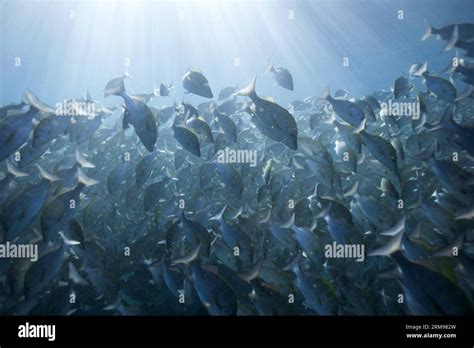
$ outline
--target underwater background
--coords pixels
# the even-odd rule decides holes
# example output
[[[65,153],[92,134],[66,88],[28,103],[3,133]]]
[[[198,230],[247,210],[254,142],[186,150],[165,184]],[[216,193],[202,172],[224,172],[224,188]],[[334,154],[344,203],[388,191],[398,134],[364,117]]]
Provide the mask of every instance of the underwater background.
[[[295,79],[295,93],[286,93],[275,86],[270,78],[259,80],[259,87],[286,105],[296,99],[321,94],[326,87],[333,89],[344,88],[359,97],[375,90],[387,89],[400,74],[406,73],[413,62],[429,60],[435,71],[443,69],[453,52],[440,53],[441,46],[435,39],[420,43],[427,19],[435,26],[472,21],[472,0],[372,1],[274,1],[79,1],[2,1],[1,9],[1,63],[2,83],[0,93],[0,102],[7,103],[19,99],[25,89],[29,88],[51,104],[80,94],[88,90],[101,101],[100,93],[109,77],[123,74],[125,58],[130,58],[129,72],[135,78],[128,82],[135,93],[148,92],[161,81],[176,81],[176,97],[180,98],[184,91],[178,82],[189,67],[201,69],[216,90],[231,85],[245,86],[252,75],[263,73],[270,60],[290,69]],[[13,69],[16,56],[22,58],[21,69]],[[349,67],[344,67],[341,60],[345,57],[350,58]],[[398,19],[398,10],[404,10],[404,20]],[[234,67],[234,58],[239,58],[240,66]],[[289,19],[289,10],[294,12],[294,20]],[[76,19],[70,19],[72,10]]]

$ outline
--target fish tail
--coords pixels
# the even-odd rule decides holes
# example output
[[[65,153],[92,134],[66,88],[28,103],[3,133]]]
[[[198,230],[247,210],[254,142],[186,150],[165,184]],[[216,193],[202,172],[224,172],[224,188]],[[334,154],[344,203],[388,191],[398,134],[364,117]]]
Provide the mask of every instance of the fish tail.
[[[227,205],[225,205],[221,211],[217,214],[216,215],[211,217],[211,218],[208,219],[211,220],[215,220],[219,221],[219,220],[223,219],[223,215],[225,212],[227,208]]]
[[[396,266],[394,266],[382,271],[377,273],[377,277],[379,278],[392,279],[396,279],[400,278],[401,274],[401,273],[398,267]]]
[[[61,178],[53,174],[49,173],[45,170],[38,164],[35,164],[35,165],[38,169],[40,173],[41,178],[46,180],[50,182],[53,182],[61,180]]]
[[[14,176],[15,177],[24,177],[29,175],[30,174],[21,171],[9,161],[7,159],[6,161],[7,169],[8,173]]]
[[[319,98],[321,100],[330,100],[331,97],[330,92],[330,91],[329,87],[327,87],[324,92]]]
[[[79,183],[84,185],[85,186],[91,186],[99,183],[100,182],[96,180],[89,177],[84,173],[80,167],[77,167],[77,176]]]
[[[264,73],[265,74],[267,74],[274,71],[274,68],[270,59],[267,67]]]
[[[315,222],[318,219],[323,219],[327,217],[328,217],[332,207],[332,203],[330,201],[315,217]]]
[[[444,112],[441,120],[430,129],[430,131],[432,131],[440,129],[451,129],[455,125],[453,119],[453,115],[452,111],[451,106],[447,106]]]
[[[111,95],[122,96],[126,93],[124,81],[127,78],[132,79],[132,78],[126,70],[124,74],[121,78],[120,84],[112,89],[106,90],[104,92],[104,97],[107,97]]]
[[[313,193],[307,198],[319,198],[318,192],[318,188],[319,184],[317,181],[313,190]]]
[[[141,259],[141,263],[149,267],[155,264],[158,264],[158,266],[162,266],[163,265],[165,261],[165,257],[164,255],[159,259],[147,259],[144,253],[142,251]]]
[[[444,127],[448,127],[452,126],[453,122],[453,117],[452,108],[449,106],[447,106],[444,113],[443,112],[443,116],[440,122]]]
[[[183,264],[188,265],[197,260],[199,256],[202,245],[200,242],[188,255],[187,255],[174,260],[171,263],[172,267],[178,264]]]
[[[125,70],[123,78],[126,79],[124,78],[134,79],[132,77],[127,70]]]
[[[453,241],[448,245],[438,250],[431,255],[434,257],[440,257],[444,256],[447,257],[452,257],[453,255],[453,250],[457,250],[459,251],[462,247],[464,242],[465,236],[465,232],[463,231],[463,232],[459,233]]]
[[[473,94],[474,90],[474,87],[471,85],[467,85],[465,88],[459,95],[456,99],[456,101],[459,101],[469,97]]]
[[[235,94],[241,96],[246,96],[251,98],[256,95],[255,88],[256,90],[256,76],[253,77],[253,78],[247,86],[247,87],[244,88],[236,92]]]
[[[63,231],[60,231],[58,232],[64,244],[68,246],[77,245],[82,244],[78,241],[72,240],[67,237],[66,236]]]
[[[451,74],[456,71],[456,66],[451,62],[440,74]]]
[[[354,135],[355,134],[359,134],[364,131],[365,131],[366,125],[366,119],[364,118],[361,122],[358,127],[353,130]]]
[[[115,310],[120,306],[122,301],[123,292],[120,288],[118,291],[115,299],[114,302],[103,308],[105,310]]]
[[[344,197],[352,197],[357,195],[359,186],[359,182],[357,180],[350,189],[344,193],[343,194]]]
[[[428,64],[426,61],[420,68],[412,73],[412,76],[416,76],[420,77],[421,76],[425,76],[429,74],[428,69]]]
[[[91,96],[90,97],[90,93],[87,89],[86,94],[86,98],[87,102],[93,102],[93,100]]]
[[[368,252],[368,256],[390,256],[396,253],[401,251],[402,239],[404,233],[404,229],[403,228],[400,232],[395,235],[385,244],[369,253]]]
[[[323,121],[324,124],[334,124],[334,123],[336,119],[335,113],[331,113],[331,116]]]
[[[433,36],[433,29],[434,29],[431,24],[426,18],[425,21],[427,28],[421,39],[421,41],[423,41],[430,37],[432,34]]]
[[[420,153],[413,156],[411,157],[416,160],[425,161],[431,158],[433,158],[437,148],[437,141],[435,140],[424,150]]]
[[[450,39],[443,48],[442,52],[443,51],[447,51],[450,50],[455,47],[455,46],[459,39],[458,26],[456,25],[453,30],[453,32]]]
[[[253,280],[258,278],[260,274],[261,267],[263,263],[263,260],[259,260],[254,264],[248,272],[239,273],[238,276],[245,281],[249,283]]]
[[[291,271],[289,270],[295,271],[299,269],[300,267],[300,263],[302,256],[301,252],[300,254],[299,252],[291,262],[282,269],[285,271]]]
[[[295,219],[295,213],[293,212],[289,218],[280,225],[278,226],[281,228],[290,228],[294,225]]]
[[[95,165],[88,161],[80,151],[76,148],[76,154],[75,152],[76,158],[76,162],[83,168],[95,168]]]

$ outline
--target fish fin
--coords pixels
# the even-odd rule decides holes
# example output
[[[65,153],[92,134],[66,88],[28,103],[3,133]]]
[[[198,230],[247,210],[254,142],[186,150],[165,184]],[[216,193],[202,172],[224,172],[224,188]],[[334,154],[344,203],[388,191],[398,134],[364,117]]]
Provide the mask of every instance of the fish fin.
[[[328,86],[323,93],[319,98],[321,100],[330,100],[328,99],[332,96],[330,96],[330,90]]]
[[[402,274],[399,267],[396,265],[388,269],[382,271],[377,274],[378,279],[379,278],[390,279],[395,279],[400,278]]]
[[[129,128],[130,127],[129,116],[128,116],[129,114],[126,108],[124,106],[124,110],[122,122],[122,126],[124,130]]]
[[[445,69],[440,72],[440,74],[451,74],[455,71],[456,67],[454,66],[452,62],[445,68]]]
[[[472,220],[472,216],[468,216],[473,214],[472,213],[474,209],[471,205],[469,208],[463,209],[459,211],[455,214],[455,220],[468,220],[468,219]],[[471,183],[468,183],[468,185],[472,185],[472,181]]]
[[[330,117],[324,120],[323,123],[324,124],[334,124],[335,120],[336,122],[336,117],[334,112],[332,112]]]
[[[24,177],[29,175],[30,174],[21,171],[9,161],[7,159],[6,161],[7,169],[8,173],[12,174],[15,177]]]
[[[355,134],[359,134],[363,131],[365,131],[366,125],[366,121],[368,121],[364,118],[361,122],[358,127],[354,129],[352,133]]]
[[[227,208],[227,205],[224,205],[223,209],[217,214],[216,215],[209,218],[209,220],[219,220],[223,219],[223,216]]]
[[[324,195],[321,189],[321,185],[317,184],[316,184],[315,188],[315,192],[316,196],[314,197],[321,198],[327,198],[327,196],[324,196]]]
[[[290,263],[283,268],[284,271],[296,270],[300,268],[300,263],[302,256],[301,252],[300,254],[299,252]]]
[[[199,254],[202,244],[200,243],[187,255],[186,255],[183,257],[176,259],[171,262],[171,266],[174,266],[178,264],[189,264],[198,259]]]
[[[23,94],[22,101],[29,105],[31,109],[47,113],[54,113],[56,112],[55,108],[52,107],[46,104],[39,99],[34,93],[29,90],[28,90]]]
[[[53,182],[61,180],[61,178],[53,174],[49,173],[42,168],[39,164],[35,164],[35,165],[38,169],[42,178],[47,180],[51,182]]]
[[[426,19],[425,18],[425,22],[427,26],[427,28],[425,32],[421,38],[421,41],[423,41],[425,40],[433,34],[433,28],[430,22]]]
[[[434,157],[434,155],[436,151],[437,147],[437,142],[435,139],[428,147],[420,153],[415,155],[411,156],[413,159],[418,160],[424,161],[429,159],[431,157],[435,158]]]
[[[87,89],[86,94],[86,101],[89,103],[94,103],[94,101],[91,96],[89,91]]]
[[[445,126],[447,126],[453,123],[453,115],[452,108],[448,105],[445,110],[444,112],[440,123],[444,125]]]
[[[77,149],[76,150],[76,160],[82,168],[95,168],[96,166],[92,163],[87,160],[81,152]]]
[[[124,79],[126,78],[133,79],[131,75],[129,74],[128,70],[125,70],[123,77]]]
[[[71,309],[66,312],[66,316],[69,316],[76,312],[78,309],[76,308],[72,308],[74,309]]]
[[[248,271],[240,273],[238,275],[241,279],[249,283],[253,280],[259,277],[260,272],[262,264],[263,264],[263,260],[262,259],[258,261],[248,270]]]
[[[343,192],[343,197],[352,197],[356,195],[358,193],[359,183],[360,182],[356,181],[355,182],[349,190],[344,193]]]
[[[147,259],[143,251],[142,252],[141,259],[141,263],[149,267],[155,264],[159,264],[157,265],[160,266],[164,264],[165,260],[165,255],[164,255],[159,259]]]
[[[411,210],[416,209],[421,206],[423,199],[423,195],[419,191],[418,194],[417,198],[415,202],[409,206],[406,207],[407,210]]]
[[[287,220],[280,225],[278,226],[281,228],[289,228],[294,224],[295,220],[295,213],[293,212],[288,220]]]
[[[272,103],[276,103],[274,98],[270,96],[262,96],[261,99],[268,101]]]
[[[315,217],[315,219],[323,219],[329,216],[330,211],[332,207],[332,202],[329,202]]]
[[[404,231],[405,227],[406,217],[404,214],[395,224],[395,225],[390,228],[379,233],[381,235],[387,236],[391,236],[395,235],[401,231],[403,229]]]
[[[71,246],[73,245],[77,245],[82,244],[78,241],[72,240],[66,237],[62,230],[58,232],[62,239],[64,244]]]
[[[422,64],[418,70],[414,71],[413,70],[412,76],[419,76],[417,77],[423,76],[428,73],[428,64],[425,60],[425,63]]]
[[[104,94],[104,97],[109,97],[107,96],[115,95],[119,96],[125,93],[125,89],[124,80],[126,77],[126,75],[125,75],[120,78],[121,80],[118,84],[118,85],[111,86],[108,88],[103,90]]]
[[[241,96],[247,96],[249,97],[255,94],[256,82],[256,76],[254,76],[248,85],[244,88],[236,92],[235,94]]]
[[[307,198],[311,200],[311,199],[319,197],[318,196],[318,184],[319,184],[317,181],[313,190],[313,193],[307,197]]]
[[[78,179],[80,183],[84,184],[86,186],[90,186],[95,185],[99,183],[100,182],[96,180],[88,177],[82,170],[79,166],[77,169],[77,179]]]
[[[442,51],[442,52],[450,50],[455,47],[455,45],[459,39],[458,28],[458,27],[459,26],[455,25],[450,39],[443,48]]]
[[[401,251],[402,239],[405,230],[401,230],[400,232],[395,235],[386,243],[382,246],[376,249],[369,253],[368,252],[368,256],[389,256],[397,252],[397,251]]]
[[[423,62],[423,64],[420,68],[418,72],[420,75],[421,76],[425,77],[425,76],[429,75],[428,67],[428,63],[426,60],[424,64]]]
[[[271,60],[270,59],[267,67],[264,73],[265,74],[267,74],[273,71],[274,69],[273,65],[272,64]]]
[[[465,89],[461,93],[455,100],[455,101],[459,101],[469,97],[474,91],[474,86],[472,85],[467,85]]]
[[[119,290],[113,303],[103,308],[105,310],[114,310],[118,308],[121,305],[122,301],[122,290]]]
[[[462,248],[464,241],[464,236],[465,238],[464,232],[460,232],[456,238],[448,245],[438,250],[432,254],[432,257],[443,257],[441,256],[452,257],[453,255],[453,249],[456,248],[459,250]]]

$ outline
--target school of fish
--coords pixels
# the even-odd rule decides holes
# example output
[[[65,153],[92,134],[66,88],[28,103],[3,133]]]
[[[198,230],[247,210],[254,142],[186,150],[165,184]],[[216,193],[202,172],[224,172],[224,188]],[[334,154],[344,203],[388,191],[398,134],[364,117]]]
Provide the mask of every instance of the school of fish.
[[[100,104],[89,95],[68,101],[96,106],[93,116],[73,107],[62,114],[27,90],[21,102],[0,107],[0,241],[4,244],[35,244],[38,249],[38,261],[25,258],[0,258],[0,313],[11,315],[394,315],[437,315],[474,314],[474,60],[474,23],[460,23],[437,29],[429,25],[422,40],[437,38],[445,43],[443,50],[457,52],[444,71],[437,73],[429,70],[429,63],[414,62],[407,75],[398,77],[390,88],[356,99],[343,89],[295,101],[286,108],[258,89],[258,78],[249,76],[249,85],[241,89],[230,84],[218,93],[199,69],[188,69],[180,82],[188,93],[209,99],[197,106],[184,101],[169,106],[174,85],[163,81],[154,92],[134,95],[127,90],[128,73],[104,83],[104,97],[117,103],[113,109]],[[271,78],[287,93],[292,93],[295,84],[289,69],[271,64],[260,79]],[[217,160],[220,150],[256,151],[256,165]],[[364,246],[361,261],[347,255],[329,257],[325,250],[332,245]],[[386,105],[414,105],[411,115],[393,115]],[[151,106],[153,101],[167,106]]]

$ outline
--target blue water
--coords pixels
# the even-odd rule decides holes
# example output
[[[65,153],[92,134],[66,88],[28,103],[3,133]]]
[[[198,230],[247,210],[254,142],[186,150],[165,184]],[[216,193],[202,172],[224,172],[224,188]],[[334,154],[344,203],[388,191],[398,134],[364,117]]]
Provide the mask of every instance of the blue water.
[[[245,86],[253,75],[257,75],[257,92],[262,95],[271,95],[282,105],[312,95],[320,95],[327,86],[333,91],[344,87],[355,98],[382,89],[389,89],[396,77],[408,73],[409,66],[417,61],[430,61],[430,71],[442,71],[454,51],[439,54],[443,44],[433,38],[420,43],[427,19],[436,27],[458,22],[474,21],[473,0],[428,1],[424,0],[394,1],[355,0],[319,1],[115,1],[26,1],[0,0],[0,44],[0,104],[20,101],[23,91],[30,89],[49,104],[84,95],[87,89],[95,99],[103,101],[102,92],[106,82],[113,77],[122,75],[126,68],[134,79],[127,82],[127,87],[136,93],[151,92],[163,79],[176,85],[173,97],[154,100],[153,105],[168,105],[184,97],[180,79],[189,67],[201,69],[208,79],[215,95],[224,86]],[[294,93],[277,87],[269,75],[262,75],[270,59],[276,65],[284,66],[292,72],[295,83]],[[185,96],[186,100],[196,103],[206,100],[198,96]],[[349,67],[343,67],[343,57],[349,58]],[[16,57],[21,58],[21,67],[14,66]],[[398,19],[398,10],[403,10],[404,19]],[[128,56],[130,67],[124,66]],[[108,106],[116,101],[106,100]],[[291,10],[295,19],[289,19]],[[236,58],[240,64],[235,66]]]

